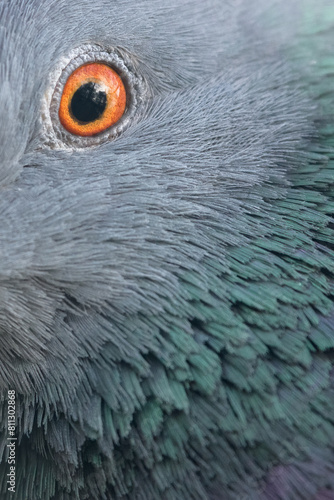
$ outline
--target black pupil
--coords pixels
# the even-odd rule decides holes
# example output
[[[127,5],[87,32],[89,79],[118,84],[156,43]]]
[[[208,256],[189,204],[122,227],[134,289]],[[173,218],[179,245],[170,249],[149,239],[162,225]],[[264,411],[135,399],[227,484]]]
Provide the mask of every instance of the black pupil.
[[[107,97],[105,91],[100,91],[97,84],[93,82],[88,82],[77,89],[72,98],[70,106],[70,111],[75,119],[81,122],[87,123],[92,122],[99,118],[103,113],[105,109]]]

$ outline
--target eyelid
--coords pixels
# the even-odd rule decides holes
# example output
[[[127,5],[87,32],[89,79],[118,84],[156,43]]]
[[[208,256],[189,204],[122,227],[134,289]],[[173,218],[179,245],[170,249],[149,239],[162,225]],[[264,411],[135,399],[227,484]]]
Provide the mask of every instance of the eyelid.
[[[42,114],[44,129],[44,144],[54,149],[57,148],[68,149],[89,147],[113,140],[119,136],[134,120],[149,95],[149,88],[134,62],[133,57],[125,51],[119,48],[111,48],[105,49],[98,45],[89,44],[73,50],[69,56],[60,62],[51,76],[50,89],[45,95],[42,104]],[[126,91],[126,109],[123,115],[115,125],[96,135],[86,136],[73,135],[64,128],[59,119],[59,107],[65,84],[72,73],[80,67],[89,63],[102,63],[111,67],[121,78]]]

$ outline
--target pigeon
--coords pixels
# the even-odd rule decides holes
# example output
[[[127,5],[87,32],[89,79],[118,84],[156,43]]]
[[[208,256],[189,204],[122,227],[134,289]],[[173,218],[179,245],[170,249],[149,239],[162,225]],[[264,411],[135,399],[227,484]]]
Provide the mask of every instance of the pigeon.
[[[0,171],[0,277],[1,499],[28,500],[334,500],[334,190],[334,6],[332,0],[64,0],[2,0],[0,7],[1,154]]]

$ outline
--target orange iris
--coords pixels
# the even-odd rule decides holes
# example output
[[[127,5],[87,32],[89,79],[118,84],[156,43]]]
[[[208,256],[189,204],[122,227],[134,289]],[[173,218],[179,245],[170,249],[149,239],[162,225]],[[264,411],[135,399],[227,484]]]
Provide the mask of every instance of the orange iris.
[[[120,77],[112,68],[105,64],[101,63],[90,63],[82,66],[75,70],[69,77],[64,87],[60,103],[59,112],[59,118],[61,123],[65,129],[73,134],[83,136],[92,136],[101,132],[115,124],[121,118],[124,113],[126,105],[126,93],[124,85]]]

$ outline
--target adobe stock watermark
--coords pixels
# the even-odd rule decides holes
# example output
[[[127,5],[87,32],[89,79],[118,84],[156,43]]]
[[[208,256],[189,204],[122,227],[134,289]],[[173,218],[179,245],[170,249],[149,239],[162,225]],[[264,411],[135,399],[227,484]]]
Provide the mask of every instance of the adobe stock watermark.
[[[8,390],[8,398],[7,419],[8,423],[7,427],[8,435],[7,439],[8,443],[7,442],[8,455],[7,462],[9,466],[9,472],[7,476],[8,491],[15,493],[16,477],[16,443],[17,437],[15,437],[16,419],[15,406],[15,390]]]

